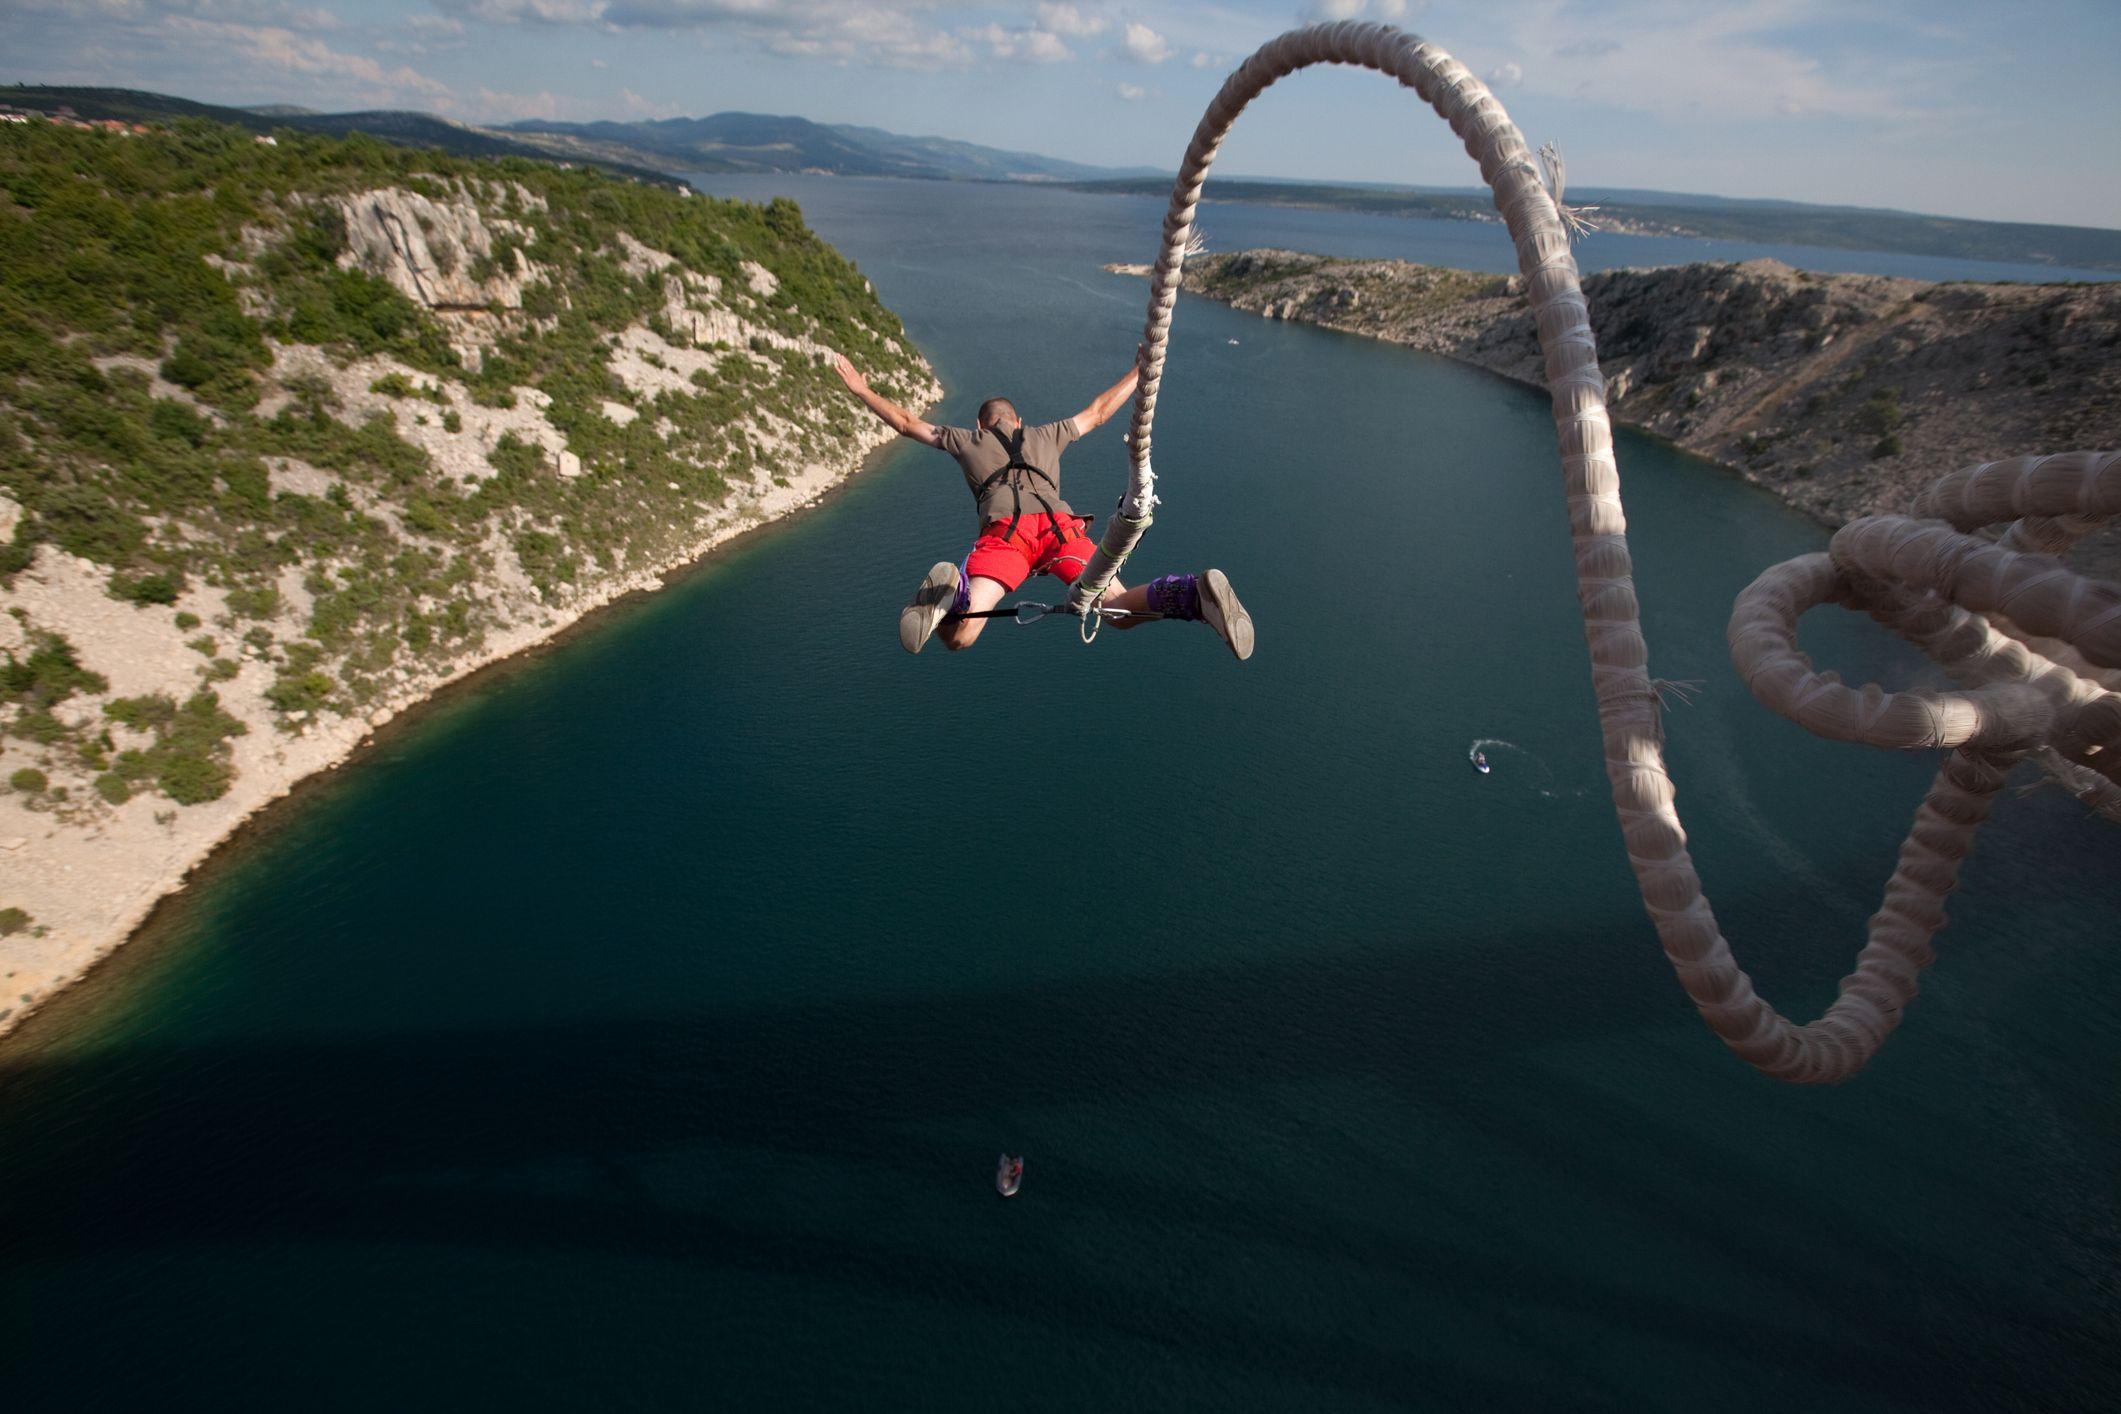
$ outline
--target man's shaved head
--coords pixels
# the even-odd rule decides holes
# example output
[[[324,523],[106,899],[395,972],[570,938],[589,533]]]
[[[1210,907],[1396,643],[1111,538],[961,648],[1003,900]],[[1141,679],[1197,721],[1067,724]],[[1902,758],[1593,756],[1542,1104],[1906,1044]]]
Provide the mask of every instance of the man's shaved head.
[[[1013,422],[1020,421],[1020,417],[1012,403],[1007,398],[993,397],[982,403],[978,412],[977,419],[980,425],[987,427],[998,427],[1004,422]]]

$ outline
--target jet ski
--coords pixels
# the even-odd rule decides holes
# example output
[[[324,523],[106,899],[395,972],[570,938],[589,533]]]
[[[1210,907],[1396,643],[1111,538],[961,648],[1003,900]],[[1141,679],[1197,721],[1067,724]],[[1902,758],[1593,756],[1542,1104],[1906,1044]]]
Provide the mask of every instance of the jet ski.
[[[1024,1163],[1022,1156],[1013,1157],[1003,1153],[1000,1157],[996,1177],[996,1188],[1002,1197],[1014,1196],[1021,1186]]]
[[[1472,759],[1472,763],[1478,772],[1484,774],[1490,773],[1491,767],[1485,756],[1484,752],[1476,750]]]

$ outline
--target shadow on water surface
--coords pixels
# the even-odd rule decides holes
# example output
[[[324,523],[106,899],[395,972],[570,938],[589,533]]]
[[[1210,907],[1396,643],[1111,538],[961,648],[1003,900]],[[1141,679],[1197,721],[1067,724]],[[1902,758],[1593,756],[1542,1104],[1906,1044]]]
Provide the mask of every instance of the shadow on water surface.
[[[1570,1048],[1656,1034],[1678,1011],[1667,981],[1615,993],[1615,961],[1595,935],[1476,938],[1448,951],[1348,952],[1163,975],[862,1003],[791,1004],[732,1014],[532,1025],[491,1031],[218,1042],[24,1059],[0,1070],[0,1119],[37,1140],[0,1167],[0,1208],[40,1220],[6,1229],[0,1255],[11,1268],[157,1250],[296,1242],[576,1253],[820,1283],[864,1295],[979,1306],[998,1280],[1031,1293],[1010,1317],[1392,1401],[1426,1394],[1519,1407],[1552,1400],[1551,1369],[1584,1371],[1584,1333],[1620,1327],[1737,1365],[1874,1396],[1948,1392],[1940,1366],[1965,1360],[1899,1298],[1926,1285],[1981,1289],[1980,1275],[1873,1230],[1819,1186],[1747,1165],[1666,1110],[1745,1090],[1752,1077],[1685,1076],[1664,1096],[1605,1088],[1561,1059]],[[1206,1187],[1057,1154],[1036,1202],[1101,1227],[1146,1226],[1161,1247],[1204,1253],[1265,1241],[1420,1311],[1442,1304],[1553,1362],[1545,1376],[1472,1355],[1417,1325],[1308,1324],[1297,1308],[1158,1286],[1125,1263],[1072,1271],[1034,1241],[996,1251],[843,1225],[845,1203],[805,1218],[803,1189],[822,1183],[959,1221],[982,1197],[949,1127],[1045,1107],[1124,1115],[1173,1097],[1240,1096],[1251,1118],[1286,1104],[1277,1089],[1317,1082],[1374,1085],[1410,1117],[1427,1112],[1532,1171],[1565,1171],[1565,1199],[1767,1294],[1742,1306],[1659,1273],[1654,1254],[1616,1265],[1609,1250],[1529,1243],[1489,1201],[1403,1160],[1390,1178],[1405,1199],[1455,1217],[1412,1229],[1274,1184],[1243,1166],[1243,1139],[1188,1121],[1195,1145],[1232,1147],[1231,1181]],[[1992,1360],[2027,1356],[2018,1392],[2060,1399],[2074,1372],[2114,1370],[2095,1319],[2042,1323]],[[1563,1017],[1520,1002],[1503,955],[1541,958],[1553,995],[1599,998]],[[1367,1173],[1383,1156],[1328,1128],[1305,1140]],[[1610,1373],[1605,1394],[1579,1382],[1571,1405],[1627,1404],[1628,1381]],[[1717,1049],[1693,1047],[1687,1066],[1736,1066]],[[31,1103],[66,1123],[35,1127],[10,1112]]]

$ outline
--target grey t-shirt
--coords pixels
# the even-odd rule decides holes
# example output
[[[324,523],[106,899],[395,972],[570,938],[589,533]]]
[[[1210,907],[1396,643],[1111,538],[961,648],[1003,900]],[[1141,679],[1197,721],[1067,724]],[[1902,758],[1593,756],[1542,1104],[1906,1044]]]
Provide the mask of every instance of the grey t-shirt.
[[[1044,477],[1023,471],[995,483],[983,496],[978,493],[980,486],[1009,463],[1009,453],[1001,437],[991,430],[938,426],[939,447],[958,461],[970,490],[978,497],[977,511],[982,524],[996,520],[1007,521],[1020,510],[1025,516],[1045,512],[1040,496],[1060,515],[1075,514],[1058,495],[1061,452],[1081,434],[1075,418],[1023,429],[1022,460],[1048,474]],[[1020,486],[1020,498],[1011,488],[1012,479]]]

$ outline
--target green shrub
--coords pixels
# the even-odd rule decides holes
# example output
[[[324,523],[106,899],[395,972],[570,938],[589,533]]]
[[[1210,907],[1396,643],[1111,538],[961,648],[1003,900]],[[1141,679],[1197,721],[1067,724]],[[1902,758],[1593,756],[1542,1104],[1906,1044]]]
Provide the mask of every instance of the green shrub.
[[[36,543],[34,525],[30,517],[25,516],[17,525],[11,540],[0,544],[0,586],[9,585],[14,575],[29,567],[34,560]]]
[[[223,710],[214,691],[204,688],[180,705],[167,695],[157,694],[117,700],[106,705],[106,713],[136,730],[152,732],[155,740],[147,749],[122,752],[107,775],[117,783],[115,788],[98,779],[97,790],[108,800],[117,786],[129,789],[151,779],[170,798],[180,804],[195,804],[224,795],[234,776],[227,739],[248,732],[244,724]]]
[[[526,480],[542,471],[547,464],[547,455],[543,448],[525,441],[512,431],[503,435],[487,457],[489,463],[500,476]]]
[[[153,435],[196,449],[206,444],[213,425],[209,420],[173,399],[155,399],[148,417],[148,425]]]
[[[0,669],[0,698],[36,709],[52,706],[78,692],[100,693],[108,688],[107,679],[81,666],[73,645],[61,635],[45,632],[33,634],[31,652],[19,660],[10,651]]]
[[[146,539],[146,528],[137,515],[117,504],[105,488],[70,482],[44,488],[38,498],[37,515],[44,532],[66,552],[102,564],[118,564],[128,560]]]
[[[160,771],[159,780],[164,793],[179,804],[197,804],[216,799],[225,794],[233,780],[233,771],[228,763],[203,753],[173,753]]]
[[[1890,434],[1902,424],[1903,418],[1898,389],[1885,389],[1874,393],[1861,405],[1854,417],[1854,425],[1860,431],[1881,434]]]
[[[52,745],[66,738],[69,733],[67,727],[47,710],[33,710],[23,713],[14,724],[14,734],[42,745]]]
[[[42,793],[48,787],[48,778],[44,772],[35,768],[26,767],[15,770],[9,778],[9,785],[16,791],[28,794]]]
[[[96,777],[94,785],[100,797],[112,805],[122,804],[131,797],[131,788],[124,778],[114,772],[106,772]]]
[[[515,536],[514,545],[518,559],[527,575],[543,595],[550,596],[559,583],[572,583],[576,576],[576,561],[560,538],[547,532],[527,531]]]
[[[279,612],[281,597],[276,587],[266,586],[251,588],[235,588],[228,591],[224,599],[229,612],[247,618],[268,620]]]
[[[237,661],[227,658],[215,658],[202,671],[207,682],[214,683],[231,680],[240,674],[240,665]]]
[[[322,709],[329,701],[336,685],[331,678],[320,671],[284,672],[265,691],[266,700],[279,712],[289,714]]]
[[[151,694],[136,697],[116,699],[106,704],[104,710],[107,716],[137,731],[158,731],[169,726],[175,719],[178,704],[166,694]]]
[[[1870,457],[1874,460],[1900,454],[1904,449],[1902,441],[1897,432],[1889,432],[1871,448]]]
[[[272,360],[255,323],[230,306],[208,312],[199,323],[180,334],[175,348],[162,365],[162,374],[172,382],[191,389],[207,400],[230,408],[246,408],[255,404],[258,394],[252,371],[269,368]]]
[[[186,646],[208,658],[213,658],[218,650],[217,640],[210,636],[203,635],[189,641]]]
[[[198,615],[189,611],[179,611],[174,617],[175,626],[181,631],[186,631],[198,627],[202,621]]]
[[[462,429],[462,417],[453,407],[442,415],[441,424],[444,430],[452,434],[460,433]]]
[[[152,573],[139,575],[118,574],[113,576],[109,586],[110,597],[131,602],[139,606],[174,604],[182,591],[183,582],[180,576],[170,573]]]
[[[18,907],[0,908],[0,936],[11,936],[27,929],[33,920],[32,916]]]
[[[401,373],[394,371],[370,383],[370,391],[396,398],[418,398],[437,404],[446,404],[447,398],[438,385],[431,382],[415,383]]]

